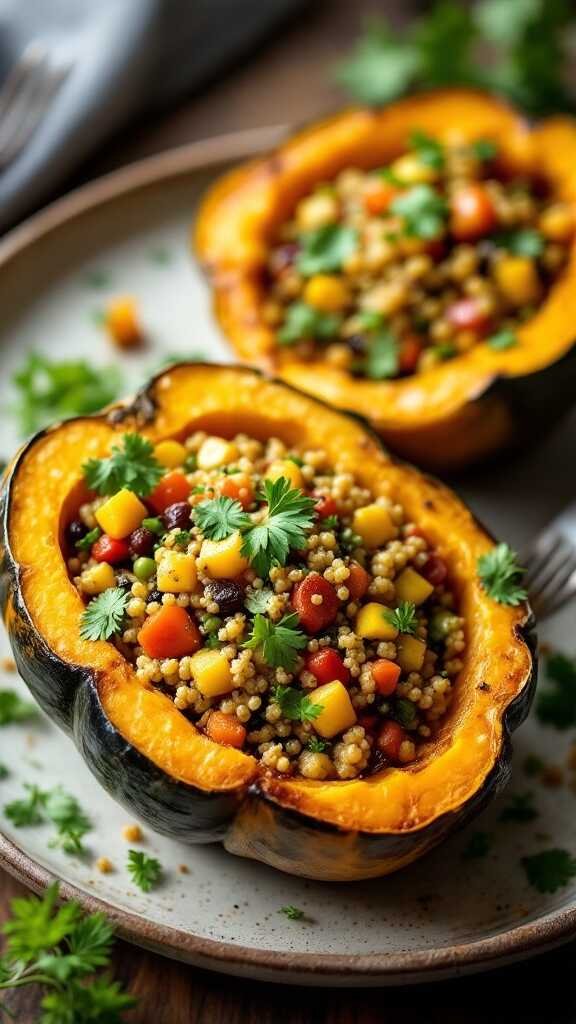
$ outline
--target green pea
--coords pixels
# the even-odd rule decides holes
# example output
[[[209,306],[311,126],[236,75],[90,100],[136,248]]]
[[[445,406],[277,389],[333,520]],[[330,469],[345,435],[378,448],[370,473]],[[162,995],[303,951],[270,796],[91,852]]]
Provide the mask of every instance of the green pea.
[[[144,557],[140,557],[135,560],[133,568],[134,573],[139,580],[144,581],[148,581],[154,574],[156,570],[156,563],[153,558]]]
[[[202,624],[206,632],[209,633],[216,632],[222,625],[222,619],[217,616],[207,615],[203,620]]]
[[[143,519],[142,526],[147,529],[151,532],[157,534],[161,534],[165,532],[165,527],[162,521],[159,517],[152,517]]]
[[[197,468],[197,455],[194,453],[190,453],[186,458],[183,465],[185,472],[189,473],[194,472]]]

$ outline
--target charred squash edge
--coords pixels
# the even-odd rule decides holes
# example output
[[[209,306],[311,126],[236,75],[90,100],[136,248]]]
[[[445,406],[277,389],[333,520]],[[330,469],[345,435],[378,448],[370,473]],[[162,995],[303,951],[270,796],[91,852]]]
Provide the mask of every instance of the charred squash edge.
[[[276,430],[324,444],[321,422],[328,437],[340,427],[340,438],[346,437],[351,460],[357,443],[367,470],[378,473],[374,459],[394,477],[400,500],[421,503],[423,515],[445,526],[445,512],[458,513],[453,542],[453,562],[489,547],[489,537],[455,496],[441,484],[386,456],[377,439],[362,422],[336,411],[278,381],[270,381],[253,370],[206,364],[185,364],[161,373],[133,399],[96,416],[75,419],[42,432],[25,445],[7,471],[2,492],[2,564],[0,597],[18,668],[42,708],[71,736],[93,773],[111,794],[159,832],[189,842],[222,841],[231,852],[252,857],[291,873],[328,880],[367,878],[389,873],[411,862],[475,814],[509,778],[510,734],[527,714],[535,685],[533,619],[527,605],[514,610],[493,604],[466,576],[462,598],[486,621],[470,629],[470,658],[478,656],[478,631],[482,629],[485,649],[486,622],[507,640],[495,640],[487,667],[491,690],[476,690],[479,667],[475,661],[459,680],[460,701],[439,736],[412,769],[389,769],[367,780],[325,783],[279,779],[262,771],[252,757],[214,744],[202,736],[212,767],[212,785],[186,782],[186,771],[165,768],[171,757],[177,767],[177,748],[140,750],[126,719],[141,700],[151,701],[156,714],[175,714],[186,725],[186,744],[196,731],[167,698],[137,683],[129,666],[111,644],[87,645],[74,635],[74,617],[81,613],[82,601],[69,580],[60,547],[62,505],[46,517],[58,538],[56,565],[60,578],[51,584],[43,580],[42,595],[33,587],[34,560],[16,559],[18,517],[26,517],[24,473],[33,473],[35,456],[63,432],[69,446],[77,430],[79,450],[91,436],[101,448],[117,430],[138,429],[155,437],[183,434],[191,422],[228,431],[248,419],[250,430],[257,419],[262,435]],[[452,753],[452,770],[468,756],[463,734],[470,727],[477,749],[483,737],[488,752],[470,778],[461,764],[462,784],[452,801],[436,801],[433,807],[418,807],[441,782],[443,760]],[[377,826],[385,799],[373,789],[384,781],[397,792],[396,827]],[[44,615],[58,614],[50,599],[59,596],[69,629],[46,636]],[[177,404],[196,389],[200,397],[194,408]],[[253,417],[257,396],[267,413]],[[70,476],[80,463],[72,455]],[[225,763],[221,779],[213,768]],[[65,500],[72,493],[65,480]],[[68,596],[59,588],[67,580]]]
[[[417,94],[379,110],[351,109],[300,131],[268,154],[227,173],[205,195],[194,229],[194,246],[213,291],[215,313],[225,335],[241,358],[340,408],[363,415],[397,453],[426,467],[441,471],[459,469],[501,449],[520,446],[553,426],[571,405],[576,381],[576,240],[572,247],[569,263],[533,319],[519,330],[520,345],[500,353],[482,345],[424,374],[384,383],[358,380],[322,361],[300,362],[276,346],[274,334],[261,316],[264,294],[261,279],[269,239],[300,198],[318,181],[328,180],[345,166],[374,167],[405,149],[411,128],[417,127],[443,138],[456,134],[462,138],[493,137],[507,160],[520,170],[533,170],[548,176],[555,190],[576,209],[576,121],[560,115],[533,126],[501,98],[472,89],[449,89]],[[538,416],[532,415],[531,404],[538,406]]]

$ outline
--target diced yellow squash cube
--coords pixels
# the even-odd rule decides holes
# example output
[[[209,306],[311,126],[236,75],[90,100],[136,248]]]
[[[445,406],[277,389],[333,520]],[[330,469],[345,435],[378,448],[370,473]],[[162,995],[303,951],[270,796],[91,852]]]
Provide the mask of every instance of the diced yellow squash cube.
[[[138,346],[143,340],[143,332],[139,323],[136,302],[132,296],[121,296],[110,301],[105,311],[105,326],[112,340],[119,348],[128,349]]]
[[[310,693],[310,699],[314,705],[319,705],[323,708],[316,718],[310,720],[316,732],[324,738],[329,739],[356,723],[357,717],[348,692],[342,682],[336,680],[319,687]]]
[[[184,445],[177,441],[173,440],[165,440],[154,446],[154,455],[158,462],[166,468],[171,469],[177,468],[183,464],[187,456],[187,450]]]
[[[359,609],[356,617],[355,630],[357,635],[365,639],[379,639],[387,641],[394,641],[398,635],[398,629],[388,621],[385,616],[390,609],[377,602],[369,602]]]
[[[412,568],[407,566],[400,574],[395,581],[395,587],[396,597],[399,602],[410,602],[417,606],[421,604],[433,593],[434,587],[430,582]]]
[[[232,691],[234,687],[229,661],[222,652],[216,650],[202,649],[192,656],[190,660],[190,666],[194,681],[199,691],[206,697],[215,697]]]
[[[392,520],[390,512],[386,507],[374,503],[363,507],[356,510],[353,517],[352,530],[361,537],[365,545],[369,548],[376,548],[397,537],[398,531]]]
[[[514,256],[503,256],[494,263],[494,274],[498,287],[503,294],[508,303],[515,307],[521,306],[535,302],[539,297],[541,291],[540,282],[535,262],[530,257]]]
[[[242,537],[238,531],[223,540],[215,541],[207,539],[203,541],[198,561],[198,567],[207,573],[211,578],[224,579],[232,579],[238,576],[249,567],[249,561],[241,555]]]
[[[169,551],[163,555],[158,564],[157,573],[157,587],[161,592],[172,593],[190,593],[196,589],[197,581],[197,574],[195,556],[183,552]]]
[[[418,672],[422,667],[426,652],[426,645],[424,641],[414,636],[404,634],[399,637],[397,644],[397,660],[404,672]]]
[[[299,466],[293,460],[287,459],[285,460],[277,460],[271,463],[267,470],[265,475],[266,479],[273,481],[283,477],[289,480],[293,488],[302,489],[304,485],[304,479]]]
[[[438,171],[432,166],[423,162],[416,154],[405,154],[394,161],[390,169],[393,175],[404,185],[428,184],[434,181],[438,176]]]
[[[102,562],[90,568],[85,570],[81,575],[82,588],[85,593],[91,596],[99,594],[105,590],[116,586],[116,581],[114,571],[111,565],[105,562]]]
[[[220,437],[209,437],[202,444],[198,452],[198,467],[203,470],[208,470],[220,467],[230,463],[237,459],[239,454],[237,446],[232,442]]]
[[[343,277],[339,275],[318,274],[309,279],[304,290],[304,301],[315,308],[327,312],[339,312],[349,304],[351,297],[349,285]]]
[[[148,514],[146,507],[135,494],[126,489],[122,489],[110,498],[96,510],[95,517],[101,529],[113,539],[123,539],[139,527],[142,521]]]

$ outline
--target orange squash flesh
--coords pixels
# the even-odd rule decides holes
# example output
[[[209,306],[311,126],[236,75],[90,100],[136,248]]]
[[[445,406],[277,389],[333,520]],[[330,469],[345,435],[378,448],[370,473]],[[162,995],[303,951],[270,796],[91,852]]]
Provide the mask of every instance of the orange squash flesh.
[[[393,462],[362,424],[283,385],[238,368],[194,365],[173,368],[159,376],[133,405],[102,416],[68,421],[33,440],[17,460],[5,487],[6,562],[16,569],[9,584],[6,617],[24,676],[33,636],[38,636],[60,663],[72,667],[78,686],[81,671],[89,671],[106,719],[123,740],[168,777],[204,793],[236,792],[240,803],[223,840],[230,849],[266,860],[286,870],[322,878],[319,867],[297,852],[287,855],[283,835],[286,819],[270,830],[270,819],[294,811],[303,829],[314,829],[316,823],[335,827],[336,846],[329,844],[330,877],[370,877],[391,870],[421,854],[506,777],[507,731],[527,709],[533,660],[522,634],[528,618],[527,607],[509,608],[494,603],[478,585],[476,559],[491,547],[491,540],[452,491],[408,466]],[[240,430],[257,437],[279,436],[291,445],[324,449],[377,495],[394,495],[446,562],[467,628],[465,664],[454,690],[454,700],[438,736],[426,745],[419,760],[407,768],[390,767],[368,778],[345,783],[276,778],[251,757],[234,748],[220,746],[199,733],[167,697],[138,681],[132,668],[112,644],[82,642],[78,629],[84,603],[69,578],[61,544],[63,530],[79,500],[81,467],[87,457],[103,457],[122,432],[138,429],[154,442],[171,437],[181,439],[198,428],[229,436]],[[393,845],[373,856],[362,852],[361,835],[382,837]],[[395,837],[410,839],[399,851]]]
[[[518,439],[518,402],[494,382],[532,377],[536,388],[540,373],[573,352],[576,339],[576,243],[572,246],[569,262],[534,317],[518,330],[519,345],[500,352],[482,344],[423,373],[391,381],[360,379],[319,359],[303,362],[278,345],[262,313],[266,295],[264,277],[268,248],[279,225],[289,218],[298,200],[321,182],[329,180],[346,167],[374,168],[386,164],[406,150],[411,132],[417,128],[443,141],[491,139],[497,143],[503,166],[511,173],[543,176],[549,180],[552,193],[568,202],[576,212],[576,120],[556,117],[533,129],[511,108],[495,97],[471,90],[446,90],[413,96],[378,111],[352,109],[293,136],[274,153],[229,173],[212,187],[204,201],[195,226],[194,245],[213,289],[215,311],[224,333],[242,360],[274,372],[291,384],[341,408],[364,416],[393,448],[401,454],[433,468],[458,468]],[[541,417],[540,430],[558,413],[559,394],[551,396],[546,417]],[[576,380],[576,357],[561,369],[561,377],[570,372],[572,391]]]

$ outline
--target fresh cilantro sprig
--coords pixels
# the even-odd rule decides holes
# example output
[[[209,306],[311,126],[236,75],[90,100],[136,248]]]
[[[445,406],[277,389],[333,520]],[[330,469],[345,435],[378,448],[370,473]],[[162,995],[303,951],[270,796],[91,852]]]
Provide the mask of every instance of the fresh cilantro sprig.
[[[490,139],[481,138],[474,141],[471,146],[472,153],[479,161],[488,162],[494,160],[498,154],[498,147],[497,143]]]
[[[216,541],[224,539],[236,531],[245,529],[249,526],[251,521],[249,515],[244,511],[240,502],[224,496],[198,503],[194,510],[194,518],[196,523],[200,528],[205,536]]]
[[[542,253],[544,249],[544,239],[540,232],[533,228],[520,228],[501,232],[493,237],[493,241],[498,247],[503,248],[514,255],[535,258],[539,257]]]
[[[2,931],[6,937],[6,953],[0,959],[0,990],[9,990],[35,984],[41,985],[43,989],[41,1024],[78,1024],[89,1021],[93,1024],[122,1024],[124,1012],[136,1003],[108,974],[94,975],[99,969],[110,965],[113,936],[112,926],[101,912],[84,917],[79,906],[74,900],[58,908],[59,883],[53,883],[40,899],[34,896],[12,900],[11,917],[3,924]],[[11,1016],[7,1007],[0,1001],[0,1015]]]
[[[336,314],[320,311],[302,301],[291,303],[286,309],[284,321],[277,333],[278,342],[284,346],[293,345],[304,340],[327,341],[336,336],[342,323],[342,317]]]
[[[30,721],[38,717],[38,711],[35,705],[28,701],[23,700],[13,689],[2,689],[0,692],[0,727]]]
[[[421,163],[435,170],[441,170],[445,162],[445,153],[443,145],[436,139],[419,130],[415,130],[410,133],[409,141],[410,147],[414,149]]]
[[[4,806],[4,814],[17,828],[40,825],[49,822],[56,826],[56,834],[49,844],[52,847],[61,848],[65,853],[77,855],[84,852],[82,838],[91,828],[91,824],[76,798],[59,787],[49,790],[43,790],[34,785],[25,784],[27,795]]]
[[[281,667],[291,672],[294,667],[298,656],[297,652],[305,648],[307,644],[307,638],[297,627],[298,617],[295,612],[285,615],[277,624],[258,612],[254,619],[251,631],[248,638],[243,644],[244,648],[260,650],[266,663],[273,667]]]
[[[576,725],[576,661],[562,653],[554,653],[547,658],[545,664],[545,681],[539,690],[536,705],[536,715],[542,724],[553,726],[561,731]]]
[[[408,236],[430,240],[437,238],[444,229],[448,213],[448,205],[446,201],[430,184],[418,184],[396,197],[390,205],[391,212],[402,219],[404,231]]]
[[[266,614],[270,601],[274,595],[273,591],[268,588],[261,588],[260,590],[256,590],[246,595],[245,602],[245,607],[253,614]]]
[[[503,329],[488,337],[486,342],[489,347],[496,351],[504,351],[510,348],[515,347],[518,343],[518,339],[516,333],[510,329],[504,327]]]
[[[358,235],[357,230],[347,225],[335,223],[326,225],[304,233],[300,237],[300,248],[296,261],[296,265],[299,272],[306,277],[322,273],[335,272],[341,270],[345,261],[354,251],[358,242]]]
[[[76,550],[89,551],[93,545],[99,538],[102,534],[102,530],[97,526],[91,530],[82,538],[75,543]]]
[[[293,905],[285,905],[279,909],[278,913],[282,913],[290,920],[302,920],[305,916],[304,911],[297,907]]]
[[[278,685],[272,691],[273,700],[279,705],[283,717],[291,721],[307,722],[315,720],[323,710],[323,705],[315,703],[309,695],[292,687]]]
[[[387,103],[411,90],[458,85],[483,87],[504,94],[534,115],[575,109],[575,97],[568,72],[571,56],[570,41],[576,21],[573,6],[564,0],[484,0],[465,6],[453,0],[437,0],[424,16],[411,22],[407,28],[396,29],[383,18],[371,18],[351,55],[336,72],[341,85],[359,101],[371,104]]]
[[[119,370],[112,366],[102,368],[93,366],[85,360],[52,360],[37,353],[30,353],[21,367],[12,378],[17,397],[13,410],[19,422],[21,433],[27,435],[58,419],[78,415],[87,415],[97,411],[114,400],[121,391],[122,379]]]
[[[4,763],[0,762],[0,781],[6,779],[10,775],[9,771],[7,767]]]
[[[391,328],[383,327],[370,337],[363,368],[366,376],[375,380],[381,380],[396,377],[399,371],[399,345],[397,337]]]
[[[526,874],[529,883],[541,893],[553,893],[567,885],[576,874],[576,859],[568,851],[558,848],[553,848],[534,855],[524,857],[521,862]]]
[[[162,874],[162,867],[159,861],[155,858],[151,857],[142,851],[133,850],[129,850],[128,855],[127,868],[135,884],[143,891],[147,893],[151,891],[159,882]]]
[[[313,736],[308,740],[307,747],[308,750],[313,753],[321,753],[325,751],[328,746],[328,743],[318,737]]]
[[[124,434],[122,439],[123,447],[113,446],[109,457],[104,459],[90,459],[82,467],[88,487],[101,495],[112,495],[123,489],[128,489],[140,497],[145,497],[150,494],[165,471],[154,455],[154,448],[151,442],[137,433]]]
[[[82,615],[80,627],[80,635],[82,639],[91,641],[106,640],[120,632],[124,620],[127,604],[131,595],[119,587],[106,589],[91,600]]]
[[[533,821],[538,817],[538,812],[534,804],[534,794],[529,792],[513,794],[510,798],[510,802],[502,809],[498,819],[503,822],[526,823]]]
[[[298,489],[292,487],[290,481],[283,476],[273,481],[265,480],[263,490],[258,497],[268,505],[265,517],[259,522],[254,524],[245,532],[241,552],[249,560],[259,576],[266,577],[273,565],[285,566],[290,549],[302,549],[306,543],[306,530],[311,528],[314,522],[315,500],[306,496]]]
[[[478,558],[477,566],[479,579],[484,590],[492,599],[501,604],[509,606],[517,606],[527,598],[527,591],[520,585],[525,570],[519,566],[516,553],[505,543],[500,543],[491,550]]]
[[[418,624],[418,620],[416,614],[416,607],[414,603],[403,601],[394,609],[387,609],[383,612],[385,620],[396,628],[400,634],[415,634]]]

